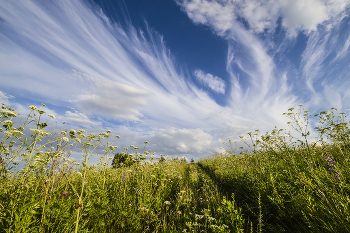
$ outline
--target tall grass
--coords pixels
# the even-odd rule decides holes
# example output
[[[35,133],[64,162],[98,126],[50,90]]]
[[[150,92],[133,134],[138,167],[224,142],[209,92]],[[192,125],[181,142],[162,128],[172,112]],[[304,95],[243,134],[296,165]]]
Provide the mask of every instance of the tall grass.
[[[336,113],[336,109],[316,115],[324,125],[317,127],[320,133],[319,147],[316,143],[310,144],[307,139],[308,112],[301,113],[301,107],[298,113],[294,113],[291,108],[287,116],[294,121],[288,123],[301,134],[304,140],[298,140],[299,146],[291,142],[292,135],[276,128],[269,134],[258,136],[259,130],[255,134],[249,133],[250,147],[256,152],[250,155],[242,151],[240,156],[228,153],[214,155],[200,161],[199,164],[220,187],[223,192],[234,193],[238,206],[242,208],[243,216],[253,222],[256,227],[254,231],[275,232],[350,232],[350,191],[349,180],[350,176],[349,165],[349,130],[344,120],[344,115],[340,116]],[[302,127],[300,120],[303,116],[306,127]],[[330,139],[331,143],[326,143],[324,137]]]
[[[0,144],[0,232],[346,232],[350,232],[349,187],[349,131],[343,116],[336,115],[336,109],[317,115],[323,125],[318,127],[320,134],[319,146],[308,141],[308,131],[301,126],[308,123],[308,113],[294,112],[292,108],[287,115],[293,121],[289,124],[301,134],[303,139],[294,143],[290,134],[277,129],[264,135],[248,133],[250,141],[247,145],[251,147],[253,153],[242,151],[240,155],[234,155],[232,141],[228,143],[230,150],[222,154],[217,154],[194,163],[164,157],[159,161],[144,159],[151,155],[144,149],[141,154],[138,147],[132,146],[133,153],[115,154],[113,167],[109,162],[117,146],[112,146],[120,136],[112,137],[110,130],[99,134],[88,134],[83,130],[60,131],[54,136],[45,130],[49,122],[39,122],[45,112],[34,106],[29,107],[30,113],[22,125],[15,127],[13,121],[18,115],[14,109],[2,103],[0,120],[2,137]],[[82,149],[83,160],[80,164],[69,157],[78,146]],[[99,165],[89,166],[88,162],[92,155],[99,157]],[[99,147],[103,147],[102,155],[97,153]],[[18,167],[18,160],[22,160],[23,167]],[[325,138],[329,139],[332,143],[325,143]],[[29,130],[30,136],[23,133]]]

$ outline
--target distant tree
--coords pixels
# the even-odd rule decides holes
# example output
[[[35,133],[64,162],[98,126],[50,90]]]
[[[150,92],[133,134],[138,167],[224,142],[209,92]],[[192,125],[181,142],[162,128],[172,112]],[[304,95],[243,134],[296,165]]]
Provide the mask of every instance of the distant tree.
[[[159,161],[159,163],[163,163],[165,160],[165,159],[164,155],[161,155],[161,157]]]
[[[194,163],[195,162],[193,158],[191,158],[191,163]]]
[[[123,152],[119,152],[121,153],[116,153],[112,161],[112,167],[115,168],[119,168],[124,166],[125,167],[129,167],[135,163],[138,162],[133,159],[133,158],[130,154]]]

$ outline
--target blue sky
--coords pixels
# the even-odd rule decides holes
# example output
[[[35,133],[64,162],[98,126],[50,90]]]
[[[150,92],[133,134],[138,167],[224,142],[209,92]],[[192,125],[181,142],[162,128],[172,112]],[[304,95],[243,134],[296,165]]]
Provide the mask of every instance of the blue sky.
[[[110,129],[113,134],[122,136],[115,144],[121,149],[132,144],[143,148],[143,141],[151,142],[147,147],[158,154],[167,154],[171,157],[197,158],[219,152],[227,138],[240,142],[239,136],[258,129],[263,133],[270,132],[275,127],[291,130],[294,135],[301,137],[286,125],[288,119],[281,114],[301,104],[313,114],[335,107],[349,115],[350,105],[350,55],[349,51],[350,41],[350,0],[270,0],[266,1],[248,0],[124,0],[87,1],[83,0],[32,1],[11,0],[0,4],[0,89],[3,101],[24,115],[17,120],[24,119],[29,105],[48,105],[43,110],[56,116],[47,129],[53,131],[55,125],[60,126],[65,122],[64,128],[85,129],[90,133],[98,133]],[[316,122],[311,122],[311,139],[317,137]]]

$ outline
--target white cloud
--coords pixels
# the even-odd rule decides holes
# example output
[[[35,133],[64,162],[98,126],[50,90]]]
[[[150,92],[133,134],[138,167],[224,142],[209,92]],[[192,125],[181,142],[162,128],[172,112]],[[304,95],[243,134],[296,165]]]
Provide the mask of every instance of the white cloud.
[[[201,154],[206,153],[215,152],[212,142],[212,136],[201,129],[178,129],[173,127],[168,129],[158,129],[149,137],[149,141],[156,144],[157,147],[168,148],[168,153],[181,155],[190,154]]]
[[[191,18],[195,23],[206,24],[212,26],[217,33],[222,36],[224,35],[226,31],[232,28],[235,15],[234,14],[234,5],[229,1],[214,1],[200,0],[196,0],[190,1],[186,0],[184,1],[177,1],[177,3],[181,5],[186,12],[189,18]]]
[[[316,0],[310,0],[306,1],[302,0],[295,0],[291,1],[280,1],[281,5],[281,9],[283,16],[283,26],[287,28],[291,34],[295,34],[297,29],[303,29],[308,32],[317,30],[317,26],[330,18],[327,10],[327,6],[324,1]]]
[[[102,78],[98,79],[90,77],[91,90],[88,90],[78,96],[76,100],[72,101],[77,104],[81,111],[91,115],[96,115],[119,120],[137,121],[143,116],[140,112],[140,107],[146,105],[147,103],[144,97],[151,94],[151,92],[135,87]],[[86,86],[90,83],[85,82]]]
[[[91,126],[96,125],[96,123],[90,120],[89,117],[82,113],[76,112],[66,111],[64,117],[66,123],[67,121],[67,123],[79,126]]]
[[[196,69],[194,73],[195,75],[198,80],[206,85],[214,91],[218,93],[225,94],[225,88],[226,86],[224,80],[220,79],[220,78],[209,73],[205,73],[201,70]]]
[[[296,0],[270,0],[266,1],[250,0],[192,0],[178,0],[177,2],[194,22],[210,26],[219,36],[224,36],[227,31],[233,30],[236,25],[236,21],[238,17],[242,17],[248,22],[250,27],[254,32],[258,33],[262,32],[266,29],[273,31],[277,25],[276,22],[282,16],[282,23],[291,36],[295,36],[297,30],[304,30],[308,33],[317,30],[317,25],[325,23],[329,24],[333,23],[326,21],[335,18],[332,20],[339,20],[339,17],[344,11],[350,2],[349,0]]]

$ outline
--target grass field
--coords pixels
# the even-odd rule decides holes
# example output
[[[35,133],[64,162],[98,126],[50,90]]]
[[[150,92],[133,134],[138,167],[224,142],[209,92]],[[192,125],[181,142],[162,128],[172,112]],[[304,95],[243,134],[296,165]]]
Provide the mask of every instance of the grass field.
[[[122,164],[116,163],[111,167],[109,158],[113,157],[116,147],[111,143],[112,137],[110,130],[97,135],[87,134],[84,130],[61,132],[54,137],[44,129],[49,124],[39,122],[40,118],[45,112],[34,106],[29,106],[30,112],[26,121],[20,126],[14,127],[12,120],[18,116],[14,109],[3,104],[0,119],[2,139],[0,143],[1,168],[0,189],[0,232],[7,232],[263,232],[350,232],[349,139],[349,130],[342,114],[337,114],[336,109],[316,115],[322,125],[317,128],[320,134],[318,144],[307,142],[308,132],[303,123],[307,126],[309,114],[300,110],[295,113],[290,109],[286,116],[291,119],[290,126],[301,133],[302,139],[293,140],[290,133],[276,129],[263,135],[248,133],[249,137],[241,139],[251,147],[251,152],[241,150],[238,155],[233,154],[234,145],[230,139],[227,144],[229,149],[225,153],[217,154],[201,159],[195,163],[188,163],[183,160],[164,158],[160,161],[144,159],[152,155],[147,151],[139,152],[139,148],[133,146],[133,153],[128,154],[128,160]],[[69,159],[73,148],[78,144],[82,147],[84,161],[80,164]],[[105,149],[99,154],[100,162],[97,166],[89,166],[88,161],[99,145]],[[35,129],[29,128],[30,134],[27,138],[22,132],[31,125],[36,125]],[[25,165],[20,170],[16,162],[20,159]],[[326,143],[326,137],[330,142]]]

